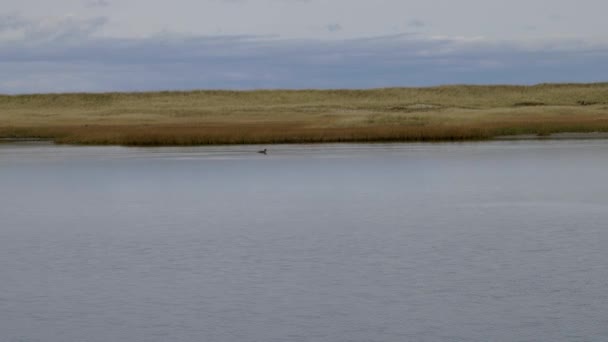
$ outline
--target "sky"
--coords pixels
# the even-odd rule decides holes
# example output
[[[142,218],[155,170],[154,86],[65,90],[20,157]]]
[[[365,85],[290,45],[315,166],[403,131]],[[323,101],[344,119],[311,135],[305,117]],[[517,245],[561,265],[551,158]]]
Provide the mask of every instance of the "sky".
[[[365,88],[451,84],[531,84],[549,82],[608,82],[608,1],[601,0],[319,0],[3,0],[0,9],[0,93],[139,91],[196,89]]]

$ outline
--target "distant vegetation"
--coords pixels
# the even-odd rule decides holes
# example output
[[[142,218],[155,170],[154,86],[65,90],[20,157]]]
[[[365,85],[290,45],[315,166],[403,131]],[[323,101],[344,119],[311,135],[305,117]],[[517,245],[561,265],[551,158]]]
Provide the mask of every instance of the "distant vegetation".
[[[398,88],[367,90],[336,90],[208,91],[85,94],[55,94],[0,96],[0,138],[45,138],[60,143],[142,145],[181,145],[271,143],[395,141],[433,141],[486,139],[503,135],[528,134],[545,135],[560,132],[608,132],[608,83],[596,84],[547,84],[531,86],[446,86],[427,88]]]

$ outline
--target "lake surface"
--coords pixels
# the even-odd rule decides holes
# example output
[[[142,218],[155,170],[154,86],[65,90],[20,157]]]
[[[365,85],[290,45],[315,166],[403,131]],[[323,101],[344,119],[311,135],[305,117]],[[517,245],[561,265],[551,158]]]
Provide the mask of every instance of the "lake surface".
[[[586,141],[524,141],[447,144],[391,144],[271,146],[267,156],[255,153],[258,146],[177,148],[70,147],[39,144],[0,144],[0,341],[102,342],[111,341],[264,341],[608,341],[608,140]]]

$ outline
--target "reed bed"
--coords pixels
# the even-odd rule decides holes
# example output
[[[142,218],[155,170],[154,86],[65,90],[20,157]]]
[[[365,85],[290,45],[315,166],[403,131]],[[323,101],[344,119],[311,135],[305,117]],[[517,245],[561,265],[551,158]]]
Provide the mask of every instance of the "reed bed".
[[[547,84],[532,86],[449,86],[426,88],[399,88],[364,90],[321,90],[207,91],[84,94],[44,94],[0,96],[0,138],[35,138],[50,139],[58,143],[86,144],[151,145],[263,144],[280,143],[479,140],[505,135],[528,134],[546,135],[564,132],[608,132],[608,83],[594,84]]]

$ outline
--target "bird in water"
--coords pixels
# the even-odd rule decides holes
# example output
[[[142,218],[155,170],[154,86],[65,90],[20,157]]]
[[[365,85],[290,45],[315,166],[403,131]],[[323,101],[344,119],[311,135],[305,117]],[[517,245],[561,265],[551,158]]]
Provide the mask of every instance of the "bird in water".
[[[258,153],[266,155],[267,153],[267,149],[262,150],[258,151]]]

